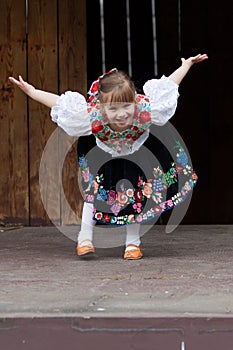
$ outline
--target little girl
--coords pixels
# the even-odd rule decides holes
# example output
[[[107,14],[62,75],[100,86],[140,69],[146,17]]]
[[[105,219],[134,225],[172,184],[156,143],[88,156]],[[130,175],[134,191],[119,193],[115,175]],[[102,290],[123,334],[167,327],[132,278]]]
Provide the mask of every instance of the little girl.
[[[179,85],[193,64],[204,61],[208,58],[206,54],[197,56],[186,59],[182,58],[182,65],[169,76],[147,81],[143,88],[145,95],[137,94],[134,84],[125,73],[114,69],[102,75],[91,85],[88,101],[80,93],[68,91],[60,96],[36,89],[25,81],[19,75],[19,81],[10,76],[9,80],[20,88],[31,98],[51,108],[51,118],[70,135],[79,137],[78,146],[78,156],[82,179],[82,188],[84,199],[81,228],[78,236],[77,251],[78,257],[86,257],[94,254],[95,250],[93,243],[93,231],[95,223],[107,224],[119,226],[126,225],[126,246],[124,256],[124,260],[137,260],[143,257],[140,238],[140,224],[155,218],[163,212],[174,207],[185,199],[192,190],[197,180],[197,176],[193,171],[184,146],[178,139],[174,140],[173,148],[176,152],[176,160],[155,134],[159,135],[159,129],[172,117],[176,110]],[[153,128],[157,128],[155,133],[152,133]]]

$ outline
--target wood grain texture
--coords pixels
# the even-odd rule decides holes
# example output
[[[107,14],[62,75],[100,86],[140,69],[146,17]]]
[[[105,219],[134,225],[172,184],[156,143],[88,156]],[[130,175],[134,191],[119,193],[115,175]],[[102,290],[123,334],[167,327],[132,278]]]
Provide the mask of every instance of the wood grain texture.
[[[26,75],[26,35],[25,0],[6,0],[0,2],[0,21],[1,25],[0,36],[0,102],[0,148],[1,152],[0,171],[1,176],[0,187],[0,222],[4,225],[27,225],[29,221],[28,184],[28,142],[27,119],[27,105],[25,96],[7,80],[9,76],[18,76],[18,74]]]
[[[86,89],[87,91],[86,81],[86,0],[81,0],[77,1],[73,0],[59,0],[59,31],[58,35],[59,39],[59,72],[60,84],[59,88],[61,93],[67,90],[77,91],[86,96]],[[68,148],[69,150],[66,156],[62,171],[63,188],[67,201],[61,201],[61,221],[62,225],[73,224],[79,223],[82,205],[82,197],[78,185],[78,169],[76,147],[75,139],[66,137],[59,140],[60,148],[60,152]]]
[[[59,181],[58,166],[58,145],[53,151],[53,156],[50,164],[44,166],[43,173],[43,177],[48,185],[44,187],[47,192],[43,197],[46,198],[46,206],[50,206],[50,218],[48,217],[43,205],[41,198],[39,182],[39,167],[44,148],[56,126],[50,119],[50,109],[30,99],[29,104],[29,133],[30,137],[29,148],[30,170],[30,221],[31,225],[44,224],[50,224],[50,219],[54,222],[60,223],[60,195],[57,185]],[[58,53],[57,46],[57,1],[30,0],[28,11],[28,81],[34,85],[39,89],[54,92],[58,92],[58,72],[57,57]]]
[[[0,171],[0,225],[50,225],[51,221],[57,225],[79,223],[78,215],[82,207],[82,198],[78,185],[77,171],[76,140],[70,137],[63,138],[63,132],[51,122],[48,108],[26,98],[23,93],[8,82],[8,77],[21,75],[38,88],[61,94],[67,90],[79,91],[85,95],[87,90],[86,81],[90,84],[102,71],[99,1],[71,0],[30,0],[28,12],[28,36],[26,32],[26,17],[25,0],[0,0],[0,103],[0,150],[1,154]],[[156,12],[156,25],[159,77],[163,74],[168,75],[180,65],[180,57],[194,54],[198,51],[206,51],[209,55],[209,61],[193,68],[181,84],[178,108],[174,117],[171,121],[183,138],[190,152],[193,164],[200,180],[194,192],[189,210],[183,222],[189,224],[232,223],[232,184],[233,168],[232,157],[233,139],[231,135],[232,125],[231,110],[233,83],[231,69],[233,50],[232,37],[232,2],[220,7],[207,0],[191,2],[180,0],[168,1],[154,0]],[[151,36],[151,1],[142,6],[130,0],[133,78],[137,85],[153,75],[153,68]],[[127,58],[126,49],[125,2],[122,0],[116,4],[105,0],[106,65],[110,68],[120,61],[120,68],[127,70]],[[40,193],[39,174],[40,163],[47,143],[53,137],[54,146],[50,159],[41,166],[44,193]],[[65,163],[61,165],[61,159],[65,155]],[[43,205],[50,208],[48,215]],[[61,196],[63,189],[66,201]],[[86,24],[86,5],[87,9],[87,27]]]
[[[86,9],[87,13],[86,20],[86,31],[87,59],[87,84],[88,88],[90,87],[92,82],[99,76],[102,71],[102,59],[101,38],[101,34],[100,11],[100,1],[90,1],[86,0]]]

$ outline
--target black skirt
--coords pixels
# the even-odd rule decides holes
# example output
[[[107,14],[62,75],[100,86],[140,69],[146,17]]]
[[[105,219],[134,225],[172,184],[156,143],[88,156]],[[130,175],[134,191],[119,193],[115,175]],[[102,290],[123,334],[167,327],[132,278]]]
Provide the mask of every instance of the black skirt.
[[[96,138],[92,135],[79,138],[77,148],[80,171],[80,182],[81,192],[85,201],[94,205],[93,217],[97,222],[102,224],[123,225],[135,223],[144,223],[159,216],[163,212],[167,210],[172,209],[178,204],[182,202],[192,190],[198,178],[192,168],[190,157],[182,139],[169,123],[164,126],[157,126],[153,125],[150,129],[150,133],[148,138],[140,148],[132,154],[125,156],[115,157],[96,146]]]

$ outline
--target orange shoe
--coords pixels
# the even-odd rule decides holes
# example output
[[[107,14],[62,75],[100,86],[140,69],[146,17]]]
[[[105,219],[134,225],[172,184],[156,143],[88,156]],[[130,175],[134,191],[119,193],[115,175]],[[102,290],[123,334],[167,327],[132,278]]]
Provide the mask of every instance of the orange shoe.
[[[136,249],[129,250],[125,250],[124,257],[125,260],[137,260],[142,258],[143,257],[142,248],[141,246],[138,246],[134,244],[128,244],[126,248],[130,246],[136,247],[134,248]]]
[[[84,246],[77,245],[76,251],[78,256],[82,256],[81,257],[85,256],[89,255],[88,256],[93,254],[94,252],[95,254],[95,249],[91,241],[90,242],[90,243],[86,245],[82,245]],[[90,240],[86,240],[84,241],[88,241]]]

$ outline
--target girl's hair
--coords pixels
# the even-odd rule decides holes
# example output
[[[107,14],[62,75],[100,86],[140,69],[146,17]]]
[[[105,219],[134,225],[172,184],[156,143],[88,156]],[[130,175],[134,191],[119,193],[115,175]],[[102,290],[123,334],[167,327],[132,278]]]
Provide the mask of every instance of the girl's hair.
[[[135,96],[136,90],[134,84],[128,76],[124,72],[120,71],[115,71],[105,75],[100,79],[98,89],[98,97],[101,103],[110,102],[108,103],[121,102],[135,102]]]

